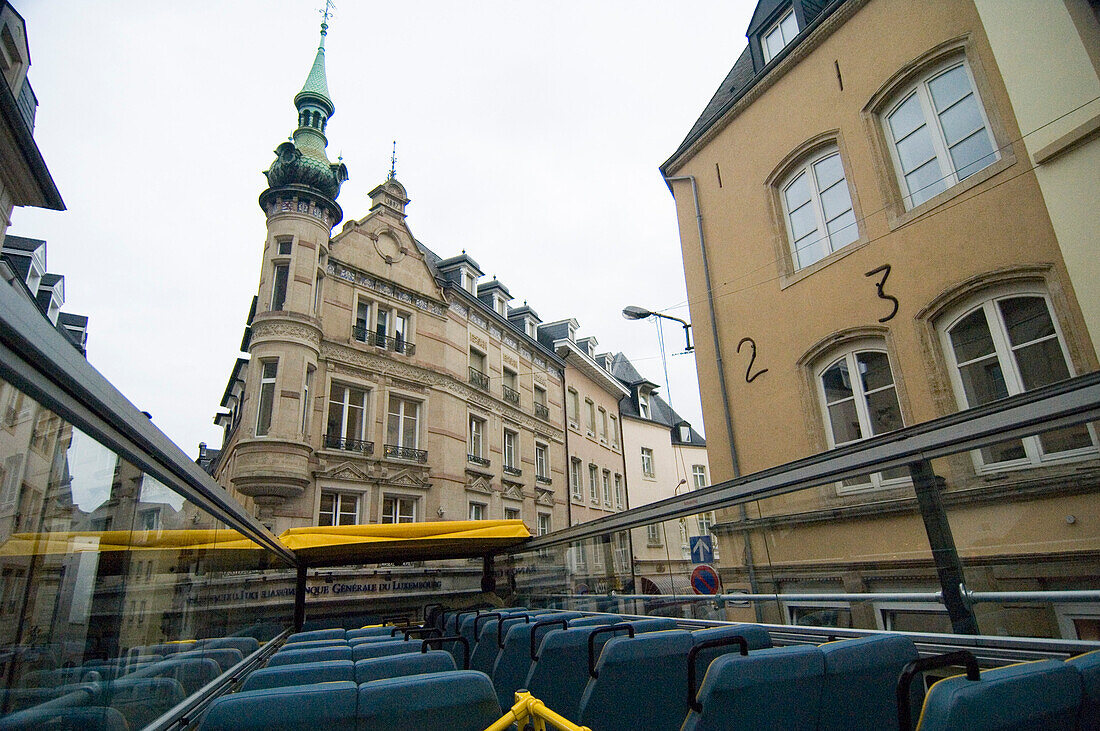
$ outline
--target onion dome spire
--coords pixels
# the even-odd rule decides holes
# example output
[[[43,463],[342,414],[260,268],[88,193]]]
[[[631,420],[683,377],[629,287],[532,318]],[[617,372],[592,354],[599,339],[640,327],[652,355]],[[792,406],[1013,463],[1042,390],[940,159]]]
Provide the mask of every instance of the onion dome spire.
[[[314,61],[303,87],[293,99],[298,112],[298,125],[290,141],[281,143],[275,150],[276,160],[265,173],[271,189],[292,185],[309,187],[335,203],[341,186],[348,178],[347,167],[340,161],[332,164],[327,157],[326,149],[328,140],[325,134],[327,123],[334,113],[335,107],[329,95],[325,67],[325,39],[327,35],[332,0],[328,0],[321,25],[320,41]]]

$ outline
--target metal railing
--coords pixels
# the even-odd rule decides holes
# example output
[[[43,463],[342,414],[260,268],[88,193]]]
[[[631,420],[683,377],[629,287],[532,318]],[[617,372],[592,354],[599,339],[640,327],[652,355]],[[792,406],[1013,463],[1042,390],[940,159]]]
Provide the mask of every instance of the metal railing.
[[[389,458],[398,459],[418,462],[423,464],[427,462],[428,452],[425,450],[414,449],[397,445],[384,444],[384,457]]]
[[[552,478],[545,475],[537,474],[535,478],[538,483],[549,485],[552,484]]]
[[[393,337],[384,335],[362,326],[353,326],[352,331],[353,337],[356,341],[375,346],[397,353],[411,356],[415,354],[415,345],[401,337]]]
[[[554,711],[546,707],[542,701],[532,696],[530,692],[522,690],[515,693],[516,702],[501,719],[488,727],[485,731],[503,731],[515,727],[523,729],[532,728],[536,731],[545,731],[548,727],[562,731],[591,731],[589,727],[577,725]]]
[[[467,457],[469,462],[477,464],[484,466],[489,466],[491,463],[489,459],[476,455],[472,454],[468,454]]]
[[[503,469],[504,473],[515,476],[521,476],[522,472],[521,468],[516,467],[512,465],[504,464]]]
[[[469,369],[469,382],[482,390],[488,391],[490,380],[487,375],[476,369],[471,366]]]
[[[324,439],[324,447],[328,449],[336,449],[348,451],[360,452],[366,454],[372,454],[374,449],[374,443],[371,441],[351,439],[344,438],[337,435],[325,434]]]
[[[512,388],[506,385],[502,385],[502,395],[505,400],[515,404],[519,404],[520,398],[519,392]]]
[[[549,409],[546,405],[535,402],[534,407],[534,415],[538,418],[545,420],[549,420]]]

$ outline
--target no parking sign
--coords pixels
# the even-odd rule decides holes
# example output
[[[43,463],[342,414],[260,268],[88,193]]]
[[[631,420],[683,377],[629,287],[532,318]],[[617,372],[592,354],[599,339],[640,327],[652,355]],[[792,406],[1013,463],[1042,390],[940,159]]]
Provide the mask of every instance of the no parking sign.
[[[709,565],[703,564],[695,567],[691,574],[690,581],[694,593],[698,595],[713,595],[719,593],[720,581],[717,572]]]

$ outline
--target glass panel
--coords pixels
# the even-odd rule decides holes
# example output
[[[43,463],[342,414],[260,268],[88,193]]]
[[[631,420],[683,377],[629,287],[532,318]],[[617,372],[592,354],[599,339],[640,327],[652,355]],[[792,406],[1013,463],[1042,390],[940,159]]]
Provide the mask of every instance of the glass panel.
[[[326,434],[336,438],[340,437],[343,427],[343,409],[344,387],[333,384],[330,391],[330,400]]]
[[[1057,338],[1052,337],[1046,340],[1016,349],[1014,355],[1026,391],[1070,378],[1069,372]]]
[[[826,238],[818,236],[816,230],[809,235],[795,243],[795,251],[799,268],[804,267],[814,263],[830,253],[830,247],[829,242]]]
[[[142,728],[292,624],[294,571],[196,505],[29,398],[22,399],[21,416],[0,427],[0,704],[0,716],[7,716],[78,689],[117,709],[130,728]],[[143,676],[167,678],[155,692],[115,694],[116,680],[140,669]],[[52,703],[35,722],[43,728],[64,724],[64,703]]]
[[[830,221],[847,212],[851,211],[852,207],[848,189],[843,180],[823,191],[821,195],[821,202],[825,219]]]
[[[999,361],[994,356],[989,358],[974,362],[959,369],[967,404],[972,407],[984,404],[1009,396]]]
[[[849,398],[853,396],[853,391],[846,357],[843,358],[825,370],[821,377],[827,403],[832,403],[838,400]]]
[[[792,211],[809,202],[812,196],[807,175],[803,171],[793,180],[788,185],[784,193],[788,210]]]
[[[905,177],[906,185],[910,193],[911,206],[916,206],[933,197],[947,188],[947,184],[937,159],[933,159],[920,168]]]
[[[789,215],[789,219],[791,227],[792,236],[798,241],[812,234],[816,233],[817,225],[817,217],[812,204],[807,203],[802,207],[792,211]]]
[[[911,173],[935,158],[936,156],[931,137],[926,126],[918,130],[897,143],[897,151],[903,170],[907,173]]]
[[[783,35],[784,43],[789,43],[797,34],[798,30],[795,16],[792,11],[782,21],[780,25]]]
[[[870,421],[871,435],[880,435],[901,428],[903,425],[895,389],[891,387],[867,395],[867,404]]]
[[[839,445],[863,438],[859,422],[854,399],[829,405],[828,410],[834,442]]]
[[[998,307],[1004,320],[1010,343],[1014,347],[1056,334],[1045,299],[1038,297],[1015,297],[1009,299],[999,300]]]
[[[984,124],[976,97],[970,95],[939,115],[940,122],[946,143],[951,147],[980,130],[984,129]]]
[[[928,86],[937,112],[941,112],[954,104],[972,91],[968,76],[964,67],[960,65],[939,75],[928,82]]]
[[[995,349],[984,310],[979,309],[964,317],[950,332],[950,338],[957,362],[961,364],[980,357],[994,353]]]
[[[983,128],[975,132],[970,136],[951,148],[952,161],[957,175],[960,180],[964,179],[987,166],[996,160],[997,156],[990,142],[987,131]]]
[[[818,190],[824,191],[832,186],[836,183],[844,179],[844,172],[843,167],[839,153],[835,153],[816,162],[813,166],[817,182]]]
[[[864,351],[856,354],[856,359],[864,392],[870,392],[893,384],[893,380],[888,357],[886,353],[871,351]]]
[[[1095,446],[1087,426],[1077,426],[1060,429],[1040,435],[1039,439],[1044,453],[1049,454],[1087,448]]]
[[[363,440],[363,427],[366,395],[364,389],[348,388],[349,403],[348,408],[348,418],[346,432],[346,438],[352,440]]]
[[[895,142],[903,139],[922,126],[925,122],[919,99],[914,92],[889,115],[887,120]]]

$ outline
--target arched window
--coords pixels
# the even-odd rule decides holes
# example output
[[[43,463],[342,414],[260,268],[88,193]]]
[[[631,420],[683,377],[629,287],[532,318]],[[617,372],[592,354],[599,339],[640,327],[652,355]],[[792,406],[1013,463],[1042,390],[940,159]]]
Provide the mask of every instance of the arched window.
[[[1062,336],[1048,299],[1042,291],[1004,288],[990,293],[977,302],[972,300],[941,318],[938,328],[959,407],[974,407],[1066,379],[1074,375]],[[1083,425],[1060,429],[1036,436],[1010,440],[974,452],[976,465],[981,470],[1035,466],[1046,462],[1093,456],[1097,454],[1096,437],[1091,426]]]
[[[829,447],[834,448],[899,429],[904,425],[889,357],[881,341],[863,340],[850,344],[845,351],[835,352],[820,361],[821,365],[815,369],[815,378],[822,409]],[[838,486],[838,492],[853,492],[904,483],[909,473],[902,467],[864,477],[846,480]]]
[[[841,156],[837,147],[834,143],[806,157],[780,180],[779,191],[795,270],[808,266],[858,239],[859,233]]]
[[[892,96],[880,115],[884,133],[897,176],[906,210],[917,206],[996,161],[1000,158],[985,110],[966,58],[955,57],[924,72]]]

